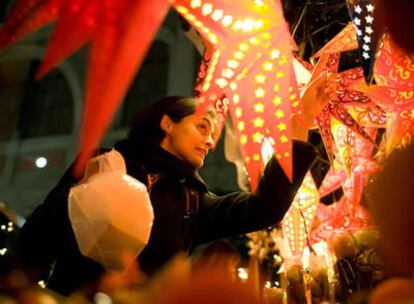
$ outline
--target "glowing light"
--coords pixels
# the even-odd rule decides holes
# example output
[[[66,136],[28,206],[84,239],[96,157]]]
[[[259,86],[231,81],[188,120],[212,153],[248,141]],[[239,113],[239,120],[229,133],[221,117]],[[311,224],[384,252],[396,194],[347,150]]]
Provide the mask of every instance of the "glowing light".
[[[223,15],[223,11],[221,10],[215,10],[212,15],[212,19],[217,22],[218,21],[221,19],[222,19]]]
[[[242,108],[238,107],[235,109],[235,114],[237,118],[240,118],[242,115]]]
[[[213,10],[213,5],[208,3],[207,3],[203,5],[202,10],[202,15],[205,16],[211,14]]]
[[[259,88],[255,90],[255,94],[256,98],[262,98],[264,97],[266,92],[265,91],[263,88]]]
[[[284,112],[282,110],[278,110],[277,112],[276,110],[275,116],[279,119],[284,117]]]
[[[282,101],[280,97],[279,96],[275,96],[273,100],[274,105],[277,106],[281,105],[282,103]]]
[[[266,62],[264,62],[263,67],[264,70],[267,71],[272,71],[273,69],[273,63],[268,61]]]
[[[234,104],[238,104],[240,102],[240,98],[238,94],[234,94],[233,98],[233,102]]]
[[[244,58],[244,56],[245,56],[243,52],[237,51],[239,52],[235,52],[234,55],[235,58],[240,60]]]
[[[282,78],[286,75],[282,72],[280,71],[276,73],[276,78]]]
[[[239,279],[243,280],[247,280],[248,278],[248,272],[246,268],[241,268],[241,267],[237,269],[237,274]]]
[[[259,102],[255,104],[254,107],[254,111],[258,113],[263,113],[264,111],[264,104]]]
[[[234,76],[234,70],[230,69],[223,69],[222,72],[222,76],[226,78],[230,78]]]
[[[233,81],[229,83],[231,84],[229,85],[231,90],[233,91],[237,90],[237,86],[236,82]]]
[[[253,160],[255,161],[259,161],[260,160],[260,156],[258,154],[254,154],[253,156]]]
[[[227,86],[228,85],[228,81],[223,78],[217,78],[215,82],[219,88],[223,88]]]
[[[237,128],[239,131],[243,131],[245,128],[245,123],[242,121],[240,121],[239,123],[238,121]]]
[[[256,128],[263,127],[264,125],[264,120],[260,117],[258,117],[254,119],[253,122],[253,123]]]
[[[276,49],[275,49],[271,51],[271,57],[272,59],[276,59],[279,58],[280,54],[280,51]]]
[[[275,92],[279,92],[280,88],[279,84],[275,84],[273,88],[273,89]]]
[[[238,68],[239,64],[239,62],[235,60],[229,60],[227,63],[228,67],[235,69]]]
[[[242,134],[240,138],[240,142],[243,146],[244,145],[247,143],[247,136],[243,134],[243,136]]]
[[[255,132],[252,136],[253,142],[257,143],[261,143],[264,137],[262,133],[258,132]]]
[[[266,76],[262,74],[257,74],[255,77],[256,82],[262,84],[266,81]]]
[[[46,167],[48,162],[46,158],[44,157],[38,157],[37,159],[36,157],[35,164],[37,168],[42,168]]]
[[[201,0],[192,0],[190,4],[191,8],[194,8],[192,9],[196,8],[201,7],[201,2],[202,4]]]
[[[255,21],[251,19],[245,19],[242,26],[243,31],[247,32],[252,31],[255,26]]]
[[[284,143],[288,142],[288,139],[286,135],[282,135],[280,138],[280,140],[283,144]]]
[[[287,127],[285,123],[282,122],[277,125],[279,126],[277,126],[280,131],[283,131],[287,129]]]
[[[42,288],[46,288],[46,284],[45,281],[41,280],[36,283]]]
[[[225,15],[222,20],[222,23],[225,27],[226,25],[226,27],[231,25],[233,21],[233,17],[229,15]]]

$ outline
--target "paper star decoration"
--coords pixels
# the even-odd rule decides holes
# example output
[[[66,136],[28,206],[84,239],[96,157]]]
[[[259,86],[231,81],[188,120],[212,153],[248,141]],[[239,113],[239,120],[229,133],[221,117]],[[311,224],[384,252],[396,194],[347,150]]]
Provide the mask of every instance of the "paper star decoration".
[[[261,1],[245,0],[241,1],[219,0],[173,0],[172,4],[181,15],[212,45],[214,50],[204,80],[201,84],[201,92],[199,98],[203,103],[202,107],[206,107],[224,95],[228,98],[231,117],[237,131],[243,157],[250,178],[251,188],[255,189],[263,164],[260,156],[261,146],[266,138],[272,138],[275,150],[275,155],[289,179],[292,179],[291,140],[291,106],[299,107],[299,96],[294,79],[293,70],[291,62],[291,39],[284,19],[280,2],[271,0]]]

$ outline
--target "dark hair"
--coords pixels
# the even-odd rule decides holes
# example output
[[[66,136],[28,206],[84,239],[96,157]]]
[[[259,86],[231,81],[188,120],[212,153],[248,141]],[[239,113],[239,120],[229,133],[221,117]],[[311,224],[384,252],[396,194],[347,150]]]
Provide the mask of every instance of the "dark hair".
[[[192,97],[170,96],[159,99],[137,113],[132,123],[130,132],[128,138],[135,141],[139,141],[150,142],[159,145],[161,141],[165,136],[165,132],[161,129],[160,124],[161,120],[164,115],[168,115],[173,122],[180,122],[185,117],[195,113],[197,105],[197,101]]]

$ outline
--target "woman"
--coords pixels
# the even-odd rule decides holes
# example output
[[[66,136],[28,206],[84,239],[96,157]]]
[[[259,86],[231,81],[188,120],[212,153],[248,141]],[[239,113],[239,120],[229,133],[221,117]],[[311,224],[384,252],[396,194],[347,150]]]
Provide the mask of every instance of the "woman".
[[[256,193],[237,192],[222,196],[218,196],[209,191],[197,171],[202,165],[209,150],[213,147],[215,130],[214,113],[199,114],[195,112],[197,104],[196,99],[185,97],[170,97],[161,99],[139,114],[128,138],[115,144],[115,149],[121,153],[125,159],[128,173],[150,187],[150,196],[154,211],[154,221],[149,242],[137,259],[144,273],[152,274],[177,253],[184,252],[190,253],[196,245],[219,239],[253,231],[267,227],[281,220],[288,209],[304,177],[316,154],[313,147],[303,142],[295,141],[293,147],[294,172],[291,184],[276,161],[271,159],[265,169]],[[67,198],[69,189],[78,182],[69,169],[58,184],[49,194],[44,203],[37,208],[21,230],[20,241],[20,255],[26,267],[47,269],[55,262],[47,287],[63,294],[69,294],[86,283],[96,280],[104,271],[99,264],[81,255],[78,249],[68,217]]]

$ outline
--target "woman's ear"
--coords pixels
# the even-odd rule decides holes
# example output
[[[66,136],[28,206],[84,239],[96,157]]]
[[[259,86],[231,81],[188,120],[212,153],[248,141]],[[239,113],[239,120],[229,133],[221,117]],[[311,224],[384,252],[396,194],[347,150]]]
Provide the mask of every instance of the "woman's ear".
[[[164,114],[161,120],[160,125],[161,128],[166,134],[170,134],[172,129],[173,123],[173,122],[170,117],[166,114]]]

